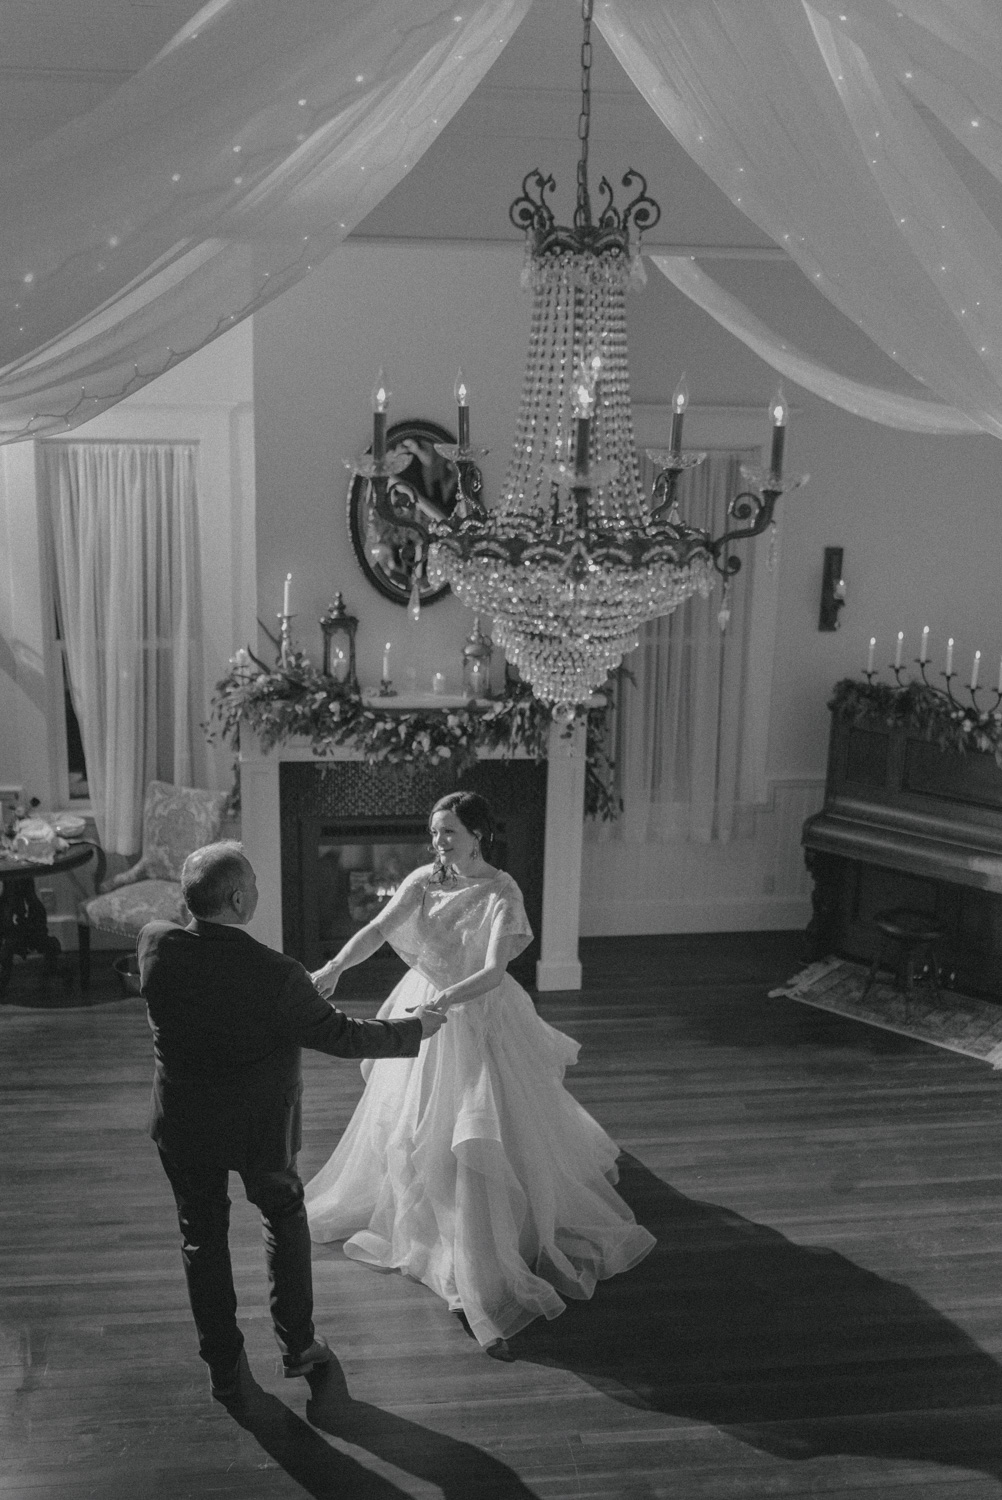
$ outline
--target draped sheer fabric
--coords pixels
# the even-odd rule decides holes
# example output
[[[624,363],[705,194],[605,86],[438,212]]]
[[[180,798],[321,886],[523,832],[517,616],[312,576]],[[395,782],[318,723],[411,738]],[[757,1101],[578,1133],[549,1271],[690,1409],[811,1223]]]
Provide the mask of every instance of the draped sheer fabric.
[[[495,59],[530,5],[522,0],[378,0],[212,0],[157,57],[98,107],[46,138],[0,173],[0,441],[68,430],[137,389],[307,274],[413,166]]]
[[[802,0],[693,0],[667,6],[660,0],[605,0],[596,9],[596,23],[634,83],[689,154],[748,217],[789,253],[812,283],[934,396],[968,417],[977,428],[1002,437],[1002,240],[990,215],[1000,207],[994,181],[1002,180],[1002,39],[996,9],[975,0],[869,0],[865,6]],[[927,119],[931,114],[952,142],[949,154]],[[873,410],[878,421],[894,414]]]
[[[744,830],[744,811],[754,799],[750,781],[751,756],[746,753],[749,631],[756,565],[754,550],[747,549],[729,591],[730,618],[725,633],[719,627],[720,589],[706,598],[695,596],[672,614],[647,623],[640,646],[626,658],[617,696],[613,749],[624,813],[612,835],[631,842],[683,839],[727,842]],[[710,453],[703,464],[682,477],[679,506],[687,522],[719,536],[726,528],[728,503],[743,487],[739,465],[758,456],[751,453]]]
[[[51,557],[58,616],[65,649],[70,691],[81,731],[95,821],[102,844],[109,852],[130,854],[140,850],[143,800],[148,782],[154,779],[185,786],[204,786],[207,770],[205,742],[200,724],[206,713],[201,664],[201,620],[197,522],[196,450],[192,444],[40,443],[39,486]]]

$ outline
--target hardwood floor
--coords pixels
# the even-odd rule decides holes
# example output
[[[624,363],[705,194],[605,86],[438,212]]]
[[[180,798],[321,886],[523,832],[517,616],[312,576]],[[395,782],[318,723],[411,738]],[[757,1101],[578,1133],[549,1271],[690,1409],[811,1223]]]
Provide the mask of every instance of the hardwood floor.
[[[91,1007],[23,964],[0,1008],[0,1393],[0,1496],[29,1500],[314,1497],[582,1500],[732,1500],[745,1497],[1002,1497],[1002,1247],[999,1230],[1002,1123],[998,1077],[983,1064],[765,994],[800,964],[794,934],[593,940],[584,945],[585,991],[540,997],[540,1013],[584,1043],[569,1085],[624,1147],[621,1191],[660,1242],[647,1260],[553,1322],[533,1325],[515,1340],[516,1364],[488,1360],[440,1302],[420,1285],[347,1261],[334,1246],[314,1249],[317,1320],[340,1360],[326,1380],[283,1381],[271,1335],[257,1216],[235,1193],[231,1245],[254,1388],[246,1410],[232,1415],[210,1399],[187,1311],[171,1197],[144,1129],[151,1049],[142,1002],[120,997],[109,970],[96,975]],[[304,1176],[324,1161],[360,1093],[356,1066],[308,1054]]]

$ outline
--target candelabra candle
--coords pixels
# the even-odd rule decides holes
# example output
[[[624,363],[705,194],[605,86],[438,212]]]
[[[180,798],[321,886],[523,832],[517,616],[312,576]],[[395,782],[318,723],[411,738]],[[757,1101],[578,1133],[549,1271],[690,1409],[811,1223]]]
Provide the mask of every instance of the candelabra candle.
[[[899,631],[897,637],[895,655],[895,668],[900,668],[902,664],[902,657],[904,633]]]
[[[283,597],[283,608],[282,612],[283,616],[289,616],[291,613],[291,586],[292,576],[289,572],[285,578]]]
[[[874,662],[876,642],[876,637],[870,637],[867,662],[867,672],[872,673],[874,669]]]
[[[379,368],[372,394],[373,414],[373,441],[372,450],[374,459],[379,462],[385,459],[386,451],[387,408],[390,394],[386,386],[383,370]]]
[[[382,658],[382,678],[384,682],[390,682],[390,663],[391,643],[386,641]]]
[[[587,416],[580,416],[576,418],[575,431],[575,454],[574,459],[576,476],[583,479],[588,477],[590,464],[589,459],[591,424],[591,419]]]
[[[673,394],[673,411],[670,435],[670,448],[673,455],[678,455],[681,451],[681,443],[684,414],[688,404],[689,394],[684,371]]]
[[[469,394],[462,371],[460,368],[455,383],[454,392],[457,404],[458,422],[458,447],[463,448],[468,448],[470,444],[470,421]]]
[[[788,407],[781,387],[773,399],[769,409],[773,427],[772,442],[770,458],[770,477],[777,480],[781,479],[785,440],[786,423],[788,416]]]
[[[949,677],[953,671],[953,661],[954,639],[949,637],[947,644],[946,659],[946,666],[945,675]]]
[[[1002,659],[1000,659],[1000,663],[997,686],[997,692],[1002,696]]]
[[[924,665],[927,660],[928,656],[929,627],[925,626],[922,631],[920,655],[919,662]]]
[[[978,686],[980,664],[981,654],[980,650],[976,650],[974,655],[970,680],[970,690],[975,690]]]

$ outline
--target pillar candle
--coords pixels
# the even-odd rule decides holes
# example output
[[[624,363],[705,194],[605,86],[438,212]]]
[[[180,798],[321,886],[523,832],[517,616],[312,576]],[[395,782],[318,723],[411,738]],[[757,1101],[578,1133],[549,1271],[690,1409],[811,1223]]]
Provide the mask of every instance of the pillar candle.
[[[288,573],[285,580],[283,598],[283,615],[288,617],[291,613],[291,588],[292,574]]]

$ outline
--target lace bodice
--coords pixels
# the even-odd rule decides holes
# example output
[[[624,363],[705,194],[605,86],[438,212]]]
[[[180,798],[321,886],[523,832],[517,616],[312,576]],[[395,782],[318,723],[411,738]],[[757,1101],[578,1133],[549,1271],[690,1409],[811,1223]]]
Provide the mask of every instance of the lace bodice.
[[[426,865],[407,876],[376,920],[381,933],[404,961],[440,989],[459,982],[484,967],[491,935],[496,931],[508,939],[506,957],[509,961],[524,949],[533,938],[517,883],[502,870],[489,877],[457,877],[446,886],[431,882],[433,865]]]

